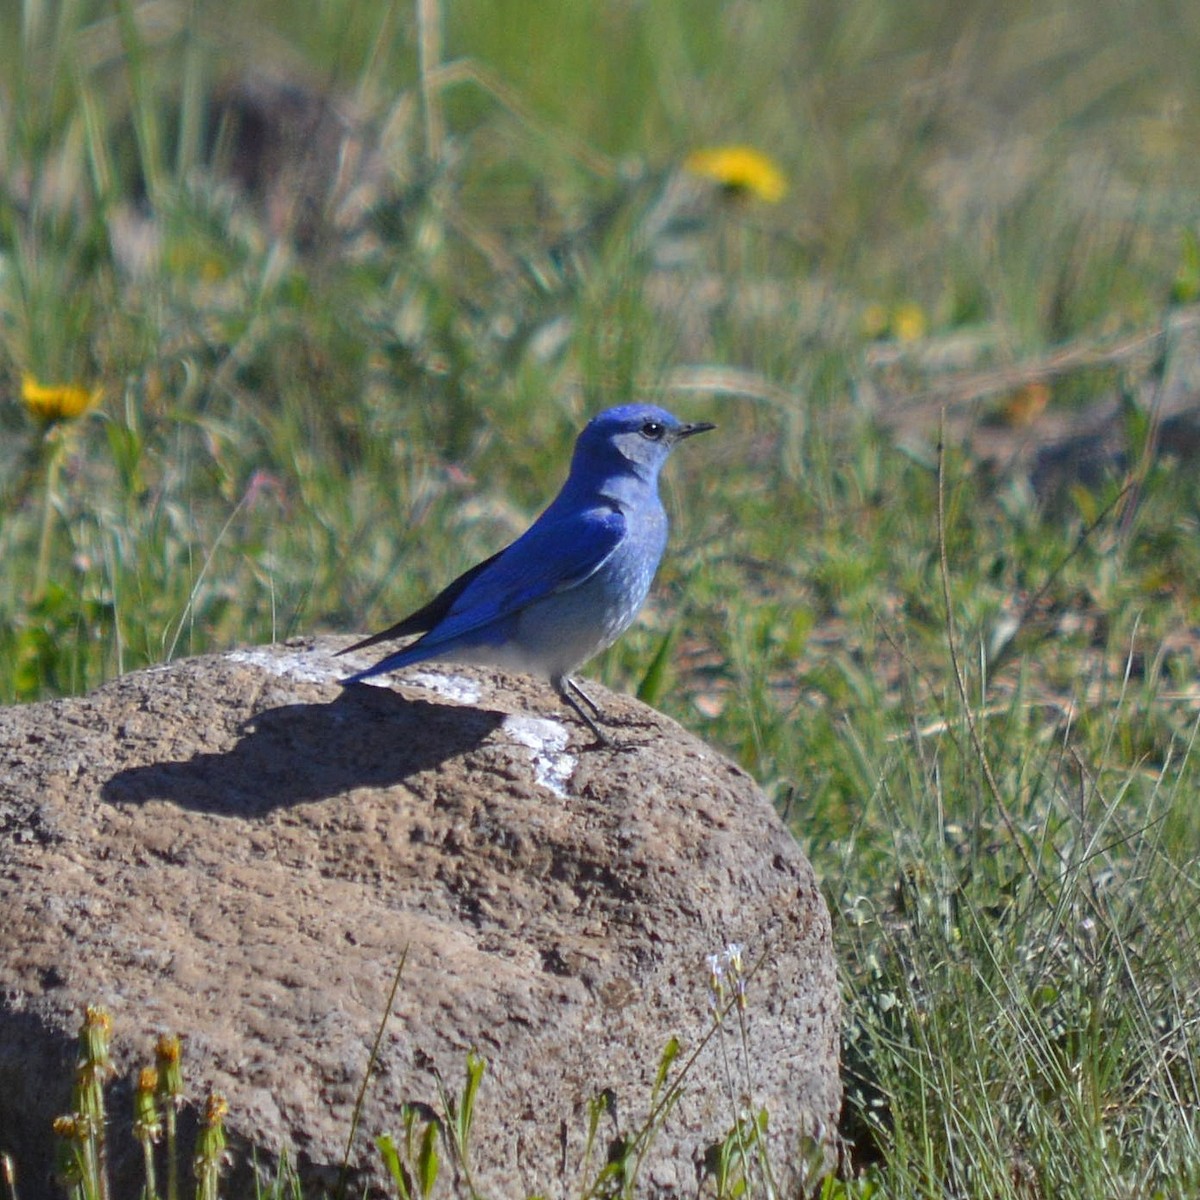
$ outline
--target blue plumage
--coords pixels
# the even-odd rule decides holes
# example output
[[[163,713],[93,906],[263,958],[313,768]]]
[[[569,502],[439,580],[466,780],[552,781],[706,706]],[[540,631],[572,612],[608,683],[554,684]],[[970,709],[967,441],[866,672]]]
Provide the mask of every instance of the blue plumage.
[[[348,685],[427,660],[479,663],[546,677],[601,741],[604,735],[575,699],[576,694],[599,712],[570,676],[577,667],[612,643],[633,622],[647,595],[667,541],[667,520],[658,495],[658,475],[675,443],[714,427],[708,423],[685,424],[660,407],[632,403],[597,414],[577,438],[569,476],[558,496],[523,535],[500,552],[464,573],[429,603],[395,625],[344,650],[342,654],[404,636],[421,634],[418,640],[343,681]]]

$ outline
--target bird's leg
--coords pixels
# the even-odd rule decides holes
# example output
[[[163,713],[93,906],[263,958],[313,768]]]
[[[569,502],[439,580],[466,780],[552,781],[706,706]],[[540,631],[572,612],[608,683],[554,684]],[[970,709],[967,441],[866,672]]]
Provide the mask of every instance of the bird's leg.
[[[599,706],[587,694],[576,681],[565,675],[552,681],[555,688],[563,702],[575,712],[596,738],[599,745],[609,747],[613,745],[612,741],[597,724],[593,718],[582,706],[576,698],[577,695],[591,708],[596,717],[602,716]]]
[[[599,718],[603,716],[603,712],[600,707],[575,678],[567,677],[565,680],[565,686],[571,690],[588,705],[595,717]]]

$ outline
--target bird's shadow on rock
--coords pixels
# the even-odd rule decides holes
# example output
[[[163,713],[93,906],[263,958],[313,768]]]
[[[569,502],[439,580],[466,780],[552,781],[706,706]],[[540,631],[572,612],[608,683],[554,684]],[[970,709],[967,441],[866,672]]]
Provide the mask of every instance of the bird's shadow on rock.
[[[328,704],[293,704],[265,710],[246,721],[236,745],[225,751],[196,754],[186,760],[153,762],[128,767],[108,777],[100,792],[106,802],[126,805],[162,799],[186,808],[228,816],[253,818],[277,809],[327,799],[357,787],[386,788],[481,744],[503,721],[506,714],[477,708],[415,700],[379,687],[355,687]]]

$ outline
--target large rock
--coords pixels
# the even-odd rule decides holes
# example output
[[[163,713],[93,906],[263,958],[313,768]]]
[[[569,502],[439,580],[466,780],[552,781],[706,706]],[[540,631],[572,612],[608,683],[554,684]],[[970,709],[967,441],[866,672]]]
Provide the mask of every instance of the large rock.
[[[126,676],[85,697],[0,711],[0,1147],[16,1154],[23,1200],[50,1195],[51,1118],[67,1108],[73,1040],[85,1002],[104,1005],[114,1017],[114,1059],[125,1072],[148,1059],[157,1032],[181,1031],[195,1100],[206,1083],[226,1095],[236,1163],[269,1162],[285,1149],[307,1175],[329,1182],[341,1163],[356,1100],[400,957],[408,955],[351,1158],[364,1179],[380,1177],[372,1137],[397,1128],[405,1101],[441,1111],[436,1073],[456,1092],[472,1047],[487,1059],[472,1138],[474,1182],[484,1196],[579,1195],[589,1100],[605,1090],[613,1102],[599,1132],[600,1153],[645,1122],[661,1054],[672,1036],[681,1042],[680,1065],[713,1030],[707,956],[740,942],[747,973],[747,1063],[733,1017],[702,1047],[642,1168],[641,1193],[695,1195],[706,1148],[727,1135],[740,1105],[769,1110],[772,1165],[783,1192],[802,1168],[802,1147],[833,1133],[840,1101],[837,1061],[839,1008],[828,915],[808,863],[747,774],[658,714],[596,688],[622,746],[599,750],[548,689],[533,681],[468,670],[408,672],[402,685],[341,690],[329,643],[293,643],[186,661]],[[114,1158],[130,1135],[115,1124]]]

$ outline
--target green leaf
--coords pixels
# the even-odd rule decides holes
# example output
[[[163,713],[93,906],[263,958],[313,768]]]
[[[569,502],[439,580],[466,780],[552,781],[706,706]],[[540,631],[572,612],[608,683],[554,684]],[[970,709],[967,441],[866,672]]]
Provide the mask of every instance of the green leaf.
[[[395,1144],[390,1135],[382,1134],[376,1140],[376,1145],[386,1168],[396,1188],[397,1193],[401,1200],[412,1200],[413,1194],[410,1176],[401,1161]]]
[[[666,690],[668,671],[671,653],[676,637],[678,626],[673,626],[662,639],[641,680],[638,685],[636,693],[638,699],[649,705],[656,705]]]
[[[1193,303],[1200,295],[1200,239],[1195,231],[1189,228],[1182,232],[1180,249],[1181,259],[1172,287],[1172,300],[1181,304]]]
[[[673,1036],[668,1040],[661,1056],[653,1090],[651,1095],[656,1097],[664,1083],[668,1074],[680,1051],[680,1045],[678,1039]]]
[[[1069,489],[1069,493],[1083,522],[1090,525],[1095,521],[1099,510],[1099,506],[1095,497],[1087,488],[1080,484],[1073,484]]]
[[[113,463],[119,473],[122,490],[127,497],[138,498],[146,488],[141,470],[144,447],[142,439],[134,428],[110,419],[104,426]]]
[[[421,1196],[428,1197],[431,1193],[437,1178],[439,1167],[439,1158],[437,1150],[437,1126],[433,1121],[425,1126],[418,1151],[417,1166]]]
[[[460,1109],[457,1119],[460,1146],[464,1160],[473,1118],[473,1112],[476,1096],[487,1065],[486,1060],[473,1050],[468,1053],[466,1063],[466,1079],[462,1093]]]

